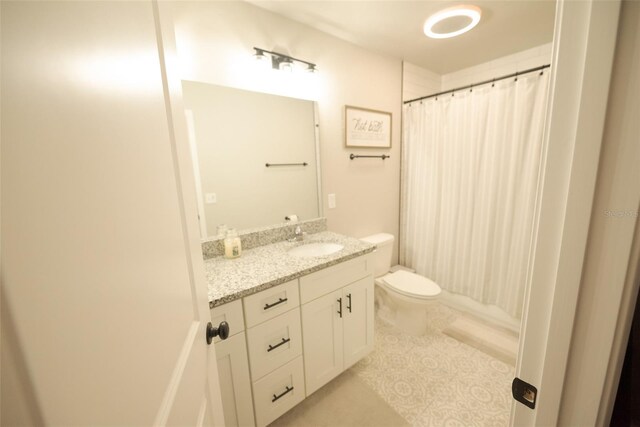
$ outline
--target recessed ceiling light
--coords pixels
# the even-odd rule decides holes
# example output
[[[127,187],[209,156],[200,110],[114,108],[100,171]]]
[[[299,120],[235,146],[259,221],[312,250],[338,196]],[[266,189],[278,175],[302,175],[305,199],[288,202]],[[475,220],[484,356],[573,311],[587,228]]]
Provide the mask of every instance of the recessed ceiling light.
[[[464,33],[470,30],[476,26],[480,20],[482,10],[478,7],[470,5],[462,5],[448,8],[440,11],[429,17],[424,24],[424,32],[428,37],[440,39],[454,37]],[[449,20],[456,25],[452,30],[449,25],[445,25],[448,31],[442,32],[438,32],[434,31],[434,27],[446,20]]]

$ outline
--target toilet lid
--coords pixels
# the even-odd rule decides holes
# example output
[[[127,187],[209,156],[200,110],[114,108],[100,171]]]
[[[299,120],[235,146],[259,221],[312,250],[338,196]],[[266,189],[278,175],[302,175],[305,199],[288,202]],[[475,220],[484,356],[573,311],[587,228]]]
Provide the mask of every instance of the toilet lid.
[[[437,296],[441,292],[441,288],[433,281],[423,276],[413,273],[401,270],[391,273],[383,277],[385,283],[400,293],[408,296],[412,296],[420,298],[425,298]]]

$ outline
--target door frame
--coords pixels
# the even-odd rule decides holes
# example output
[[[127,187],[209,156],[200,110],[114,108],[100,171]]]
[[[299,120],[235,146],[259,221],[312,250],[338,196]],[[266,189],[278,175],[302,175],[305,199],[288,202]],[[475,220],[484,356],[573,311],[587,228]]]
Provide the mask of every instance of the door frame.
[[[636,78],[640,70],[640,3],[626,1],[621,4],[619,24],[603,140],[585,262],[573,331],[571,348],[558,421],[559,425],[609,425],[625,352],[640,280],[640,230],[638,226],[638,209],[640,205],[640,171],[637,167],[640,151],[638,142],[640,106],[640,79]]]
[[[592,0],[576,2],[559,0],[557,4],[549,102],[545,132],[545,143],[536,216],[535,234],[525,295],[520,344],[515,375],[538,388],[536,409],[532,410],[513,400],[510,425],[556,425],[559,417],[581,281],[598,169],[617,32],[620,4],[619,0],[603,2]]]

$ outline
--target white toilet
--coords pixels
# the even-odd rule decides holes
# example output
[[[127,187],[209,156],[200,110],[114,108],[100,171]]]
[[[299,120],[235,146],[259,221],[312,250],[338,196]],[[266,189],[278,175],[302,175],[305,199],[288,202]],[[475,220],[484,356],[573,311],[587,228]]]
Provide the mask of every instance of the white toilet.
[[[376,287],[375,298],[379,316],[385,320],[412,335],[422,335],[426,332],[428,317],[428,307],[441,293],[441,287],[426,277],[401,269],[392,273],[390,271],[394,236],[386,233],[380,233],[360,239],[366,242],[374,244],[378,247],[373,254],[374,271]]]

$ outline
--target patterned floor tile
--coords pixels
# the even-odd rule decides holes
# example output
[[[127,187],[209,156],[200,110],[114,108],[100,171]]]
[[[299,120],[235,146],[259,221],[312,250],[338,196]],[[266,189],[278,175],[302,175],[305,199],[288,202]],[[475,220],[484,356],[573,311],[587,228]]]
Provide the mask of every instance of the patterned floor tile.
[[[374,351],[351,369],[366,384],[370,387],[413,426],[508,426],[511,405],[510,386],[514,373],[513,367],[454,339],[441,331],[462,314],[446,306],[436,303],[430,309],[430,325],[425,335],[418,337],[408,335],[381,319],[376,317],[376,342]]]

